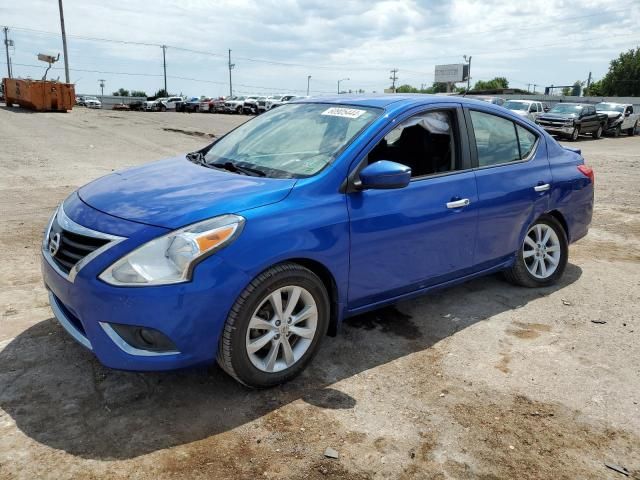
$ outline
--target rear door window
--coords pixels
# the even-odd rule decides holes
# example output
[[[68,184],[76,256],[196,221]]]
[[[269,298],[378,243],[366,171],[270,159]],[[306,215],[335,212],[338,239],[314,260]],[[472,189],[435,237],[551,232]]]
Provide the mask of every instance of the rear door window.
[[[470,112],[477,151],[478,167],[488,167],[528,159],[533,153],[538,137],[531,131],[507,119],[491,114],[471,110]]]

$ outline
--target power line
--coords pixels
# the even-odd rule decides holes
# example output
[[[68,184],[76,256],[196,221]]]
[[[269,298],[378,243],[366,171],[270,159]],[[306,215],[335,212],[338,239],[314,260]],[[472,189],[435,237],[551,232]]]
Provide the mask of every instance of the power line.
[[[300,67],[327,70],[334,70],[354,67],[354,64],[338,64],[318,65],[307,64],[238,56],[238,59],[249,62],[288,67]],[[144,42],[77,35],[66,35],[69,37],[83,40],[114,43],[119,44],[144,46],[163,47],[163,44],[157,43]],[[518,29],[518,31],[538,28],[542,26],[548,26],[556,23],[547,21],[536,24],[529,23],[521,27],[506,23],[503,28],[494,27],[490,30],[484,30],[470,33],[465,35],[479,35],[489,33],[493,34],[497,31]],[[563,22],[599,16],[600,17],[629,11],[627,7],[619,9],[578,16],[554,17],[548,17],[559,22]],[[226,56],[224,54],[187,48],[174,45],[164,45],[164,47],[176,50],[221,58]],[[35,29],[19,27],[10,27],[16,30],[26,31],[57,36],[58,33]],[[461,32],[451,32],[437,35],[429,35],[430,40],[452,36],[460,37]],[[442,60],[457,57],[457,55],[430,57],[421,57],[421,60]],[[363,71],[383,71],[383,67],[368,67],[364,65],[356,68]],[[433,75],[428,73],[402,69],[404,71],[421,75]],[[520,49],[539,48],[552,44],[518,48]],[[500,52],[487,52],[491,54]],[[554,46],[565,44],[554,44]],[[443,24],[439,26],[447,26]],[[511,49],[511,51],[519,49]]]

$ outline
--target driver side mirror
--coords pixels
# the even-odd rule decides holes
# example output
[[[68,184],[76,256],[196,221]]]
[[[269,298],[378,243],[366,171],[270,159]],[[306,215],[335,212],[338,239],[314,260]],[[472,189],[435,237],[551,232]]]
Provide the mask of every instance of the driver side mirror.
[[[411,168],[405,165],[395,162],[385,160],[381,160],[373,163],[364,168],[359,174],[359,180],[354,181],[354,185],[358,190],[373,189],[397,189],[406,187],[409,184],[411,176]]]

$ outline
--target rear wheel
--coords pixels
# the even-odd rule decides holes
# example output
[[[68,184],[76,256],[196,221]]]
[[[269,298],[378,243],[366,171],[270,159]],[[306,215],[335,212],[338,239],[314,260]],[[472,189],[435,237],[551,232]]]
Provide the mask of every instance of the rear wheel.
[[[250,387],[259,388],[269,387],[286,382],[299,374],[316,353],[321,339],[326,333],[329,321],[329,298],[322,282],[313,272],[297,264],[286,263],[271,268],[255,278],[237,299],[228,316],[220,341],[217,360],[220,366],[238,381]]]
[[[516,260],[513,266],[504,272],[506,278],[512,283],[527,287],[539,287],[555,284],[564,272],[568,258],[568,243],[564,229],[554,217],[548,216],[542,216],[530,226],[518,251]]]
[[[630,136],[634,136],[636,131],[638,127],[638,122],[636,121],[635,125],[627,130],[627,134]]]
[[[603,127],[601,126],[599,126],[597,130],[594,132],[593,132],[592,136],[594,139],[598,139],[601,138],[603,131]]]

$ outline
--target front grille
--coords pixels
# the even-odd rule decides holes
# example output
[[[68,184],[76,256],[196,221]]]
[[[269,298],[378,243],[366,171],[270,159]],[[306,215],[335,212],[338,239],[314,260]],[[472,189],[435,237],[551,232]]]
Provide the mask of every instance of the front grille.
[[[542,126],[559,127],[561,127],[565,125],[566,121],[562,120],[538,120],[538,124]]]
[[[53,260],[63,272],[68,273],[77,263],[97,249],[109,243],[109,240],[82,235],[63,229],[55,218],[52,224],[49,236],[49,243],[47,247],[51,255]]]

